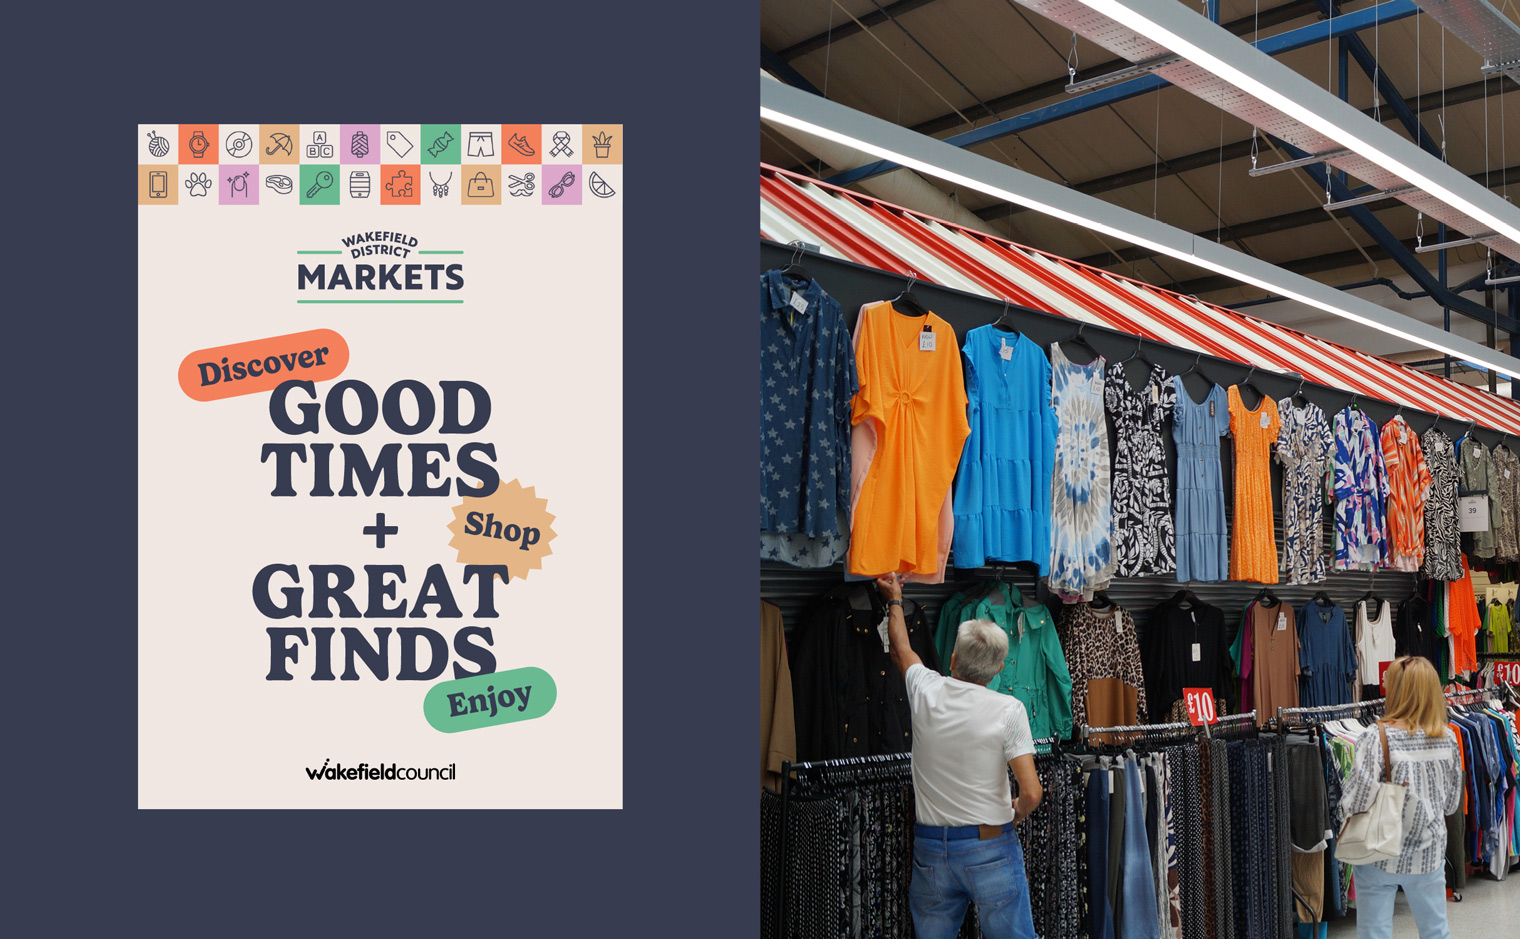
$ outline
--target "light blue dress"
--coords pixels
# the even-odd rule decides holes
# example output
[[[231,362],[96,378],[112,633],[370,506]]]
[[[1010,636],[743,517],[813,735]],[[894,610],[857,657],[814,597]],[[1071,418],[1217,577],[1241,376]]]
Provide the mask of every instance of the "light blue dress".
[[[1047,583],[1051,590],[1066,599],[1091,600],[1096,591],[1108,588],[1115,566],[1111,537],[1112,515],[1108,429],[1103,403],[1105,360],[1100,356],[1085,365],[1072,364],[1058,344],[1051,346],[1052,405],[1057,421],[1056,459],[1052,478],[1051,533],[1051,560]]]
[[[1229,549],[1221,465],[1220,440],[1229,430],[1228,400],[1226,390],[1215,383],[1202,403],[1193,400],[1179,376],[1172,376],[1178,399],[1174,408],[1173,433],[1178,463],[1176,519],[1177,539],[1177,581],[1182,582],[1208,582],[1229,580]]]
[[[1051,478],[1055,460],[1056,420],[1051,405],[1051,369],[1042,349],[1023,335],[987,325],[968,331],[963,348],[970,428],[957,473],[954,490],[953,560],[956,568],[979,568],[991,561],[1036,562],[1041,576],[1047,575],[1050,557]]]

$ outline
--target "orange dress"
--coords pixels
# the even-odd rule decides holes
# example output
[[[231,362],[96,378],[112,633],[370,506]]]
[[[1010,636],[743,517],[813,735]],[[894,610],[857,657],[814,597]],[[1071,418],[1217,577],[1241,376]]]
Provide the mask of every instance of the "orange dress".
[[[1419,570],[1424,558],[1425,540],[1424,534],[1425,502],[1431,490],[1433,479],[1417,436],[1401,415],[1396,415],[1381,429],[1380,442],[1390,490],[1386,505],[1386,514],[1390,543],[1390,566],[1398,570],[1412,572]]]
[[[1477,670],[1475,635],[1481,625],[1481,621],[1466,555],[1461,555],[1463,577],[1448,584],[1448,595],[1447,624],[1451,649],[1450,674],[1465,674]]]
[[[960,349],[953,328],[934,313],[919,317],[897,313],[888,301],[863,306],[854,336],[860,389],[852,401],[852,512],[849,569],[853,574],[876,576],[895,571],[915,575],[913,579],[941,583],[953,532],[953,514],[950,503],[951,484],[969,429]]]
[[[1277,439],[1281,424],[1277,403],[1265,394],[1255,410],[1245,407],[1237,385],[1228,389],[1228,405],[1235,466],[1234,507],[1230,561],[1231,579],[1276,584],[1279,578],[1270,472],[1271,448]]]

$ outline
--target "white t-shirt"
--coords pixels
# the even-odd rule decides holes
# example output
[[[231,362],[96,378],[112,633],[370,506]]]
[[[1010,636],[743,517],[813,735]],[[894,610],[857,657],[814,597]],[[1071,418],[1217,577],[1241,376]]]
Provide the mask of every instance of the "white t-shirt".
[[[1025,708],[1016,698],[938,674],[918,663],[908,669],[905,678],[912,723],[912,762],[917,822],[934,826],[999,825],[1013,821],[1012,795],[1008,779],[1008,761],[1035,751]]]

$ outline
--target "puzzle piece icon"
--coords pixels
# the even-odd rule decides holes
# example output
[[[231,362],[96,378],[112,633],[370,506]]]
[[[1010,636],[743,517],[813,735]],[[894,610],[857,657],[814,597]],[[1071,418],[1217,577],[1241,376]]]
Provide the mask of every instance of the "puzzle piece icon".
[[[208,175],[204,173],[198,173],[192,172],[186,180],[185,185],[192,197],[207,195],[211,186],[211,182]]]
[[[386,182],[385,187],[395,198],[407,198],[413,195],[413,180],[405,170],[400,170]]]

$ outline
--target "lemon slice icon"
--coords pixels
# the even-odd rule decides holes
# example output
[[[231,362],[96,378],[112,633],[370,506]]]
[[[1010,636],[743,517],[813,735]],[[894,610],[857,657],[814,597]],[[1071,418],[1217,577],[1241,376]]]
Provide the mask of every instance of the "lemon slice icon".
[[[601,198],[608,198],[616,194],[614,189],[597,173],[594,171],[589,174],[587,185],[592,194]]]

